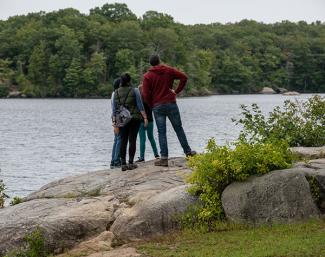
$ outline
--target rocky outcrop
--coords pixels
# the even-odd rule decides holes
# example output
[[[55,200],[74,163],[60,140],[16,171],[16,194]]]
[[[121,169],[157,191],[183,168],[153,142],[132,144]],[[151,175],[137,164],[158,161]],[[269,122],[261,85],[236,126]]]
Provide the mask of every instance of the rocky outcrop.
[[[258,93],[263,94],[276,94],[276,93],[272,88],[268,87],[263,87],[263,89]]]
[[[246,181],[233,183],[226,188],[222,195],[222,203],[227,218],[235,222],[260,224],[267,223],[280,223],[300,220],[319,216],[319,211],[312,197],[309,184],[304,175],[294,170],[275,171],[260,177],[252,177]]]
[[[191,203],[192,199],[186,193],[184,185],[184,177],[191,171],[186,167],[184,158],[177,158],[170,161],[170,168],[155,167],[152,162],[146,163],[137,169],[125,172],[118,170],[108,170],[95,172],[73,177],[69,177],[49,184],[25,198],[25,202],[17,205],[0,210],[0,255],[20,245],[26,233],[34,230],[38,227],[44,232],[47,244],[51,250],[58,253],[62,251],[109,230],[114,226],[116,234],[120,235],[124,233],[120,223],[123,217],[128,217],[130,227],[128,231],[130,237],[135,238],[142,235],[137,230],[141,228],[131,221],[138,222],[143,218],[148,218],[148,228],[144,234],[147,236],[161,232],[162,233],[175,226],[174,216],[186,209],[186,205]],[[160,217],[162,222],[154,222],[154,217]],[[127,215],[135,213],[132,217]],[[125,242],[127,238],[121,237]],[[110,247],[109,243],[104,247]]]
[[[137,169],[125,172],[118,170],[105,170],[62,179],[51,183],[26,197],[23,203],[0,210],[0,257],[9,250],[21,245],[24,237],[27,233],[39,228],[44,232],[47,245],[56,253],[60,253],[65,249],[73,247],[70,253],[63,254],[59,257],[78,256],[139,256],[133,248],[113,249],[113,246],[165,233],[177,227],[177,218],[193,203],[198,201],[187,193],[184,178],[192,171],[186,167],[186,162],[184,158],[171,159],[169,168],[154,167],[152,162],[144,163]],[[250,178],[246,181],[233,183],[226,188],[222,195],[223,206],[228,219],[241,222],[258,224],[267,223],[289,222],[318,216],[325,212],[325,159],[319,159],[296,163],[292,169],[271,172],[263,176]],[[321,157],[323,148],[311,149],[292,149],[301,152],[303,156]]]
[[[158,194],[144,202],[133,207],[123,212],[123,214],[118,216],[111,228],[111,230],[115,236],[116,242],[121,243],[142,239],[155,235],[161,235],[173,229],[177,228],[177,215],[185,212],[188,206],[194,203],[197,200],[191,196],[187,192],[185,185],[170,189],[160,194]]]
[[[298,163],[291,169],[275,171],[259,177],[250,177],[247,181],[233,183],[226,188],[222,195],[222,203],[227,218],[235,222],[260,224],[265,223],[281,223],[301,220],[319,216],[321,213],[325,213],[325,159],[319,159],[306,162],[302,162]]]
[[[295,91],[287,91],[289,92],[284,92],[283,95],[290,96],[295,96],[300,95],[300,93]]]
[[[325,146],[321,147],[294,147],[290,148],[292,152],[296,155],[301,158],[310,159],[314,159],[325,158]]]

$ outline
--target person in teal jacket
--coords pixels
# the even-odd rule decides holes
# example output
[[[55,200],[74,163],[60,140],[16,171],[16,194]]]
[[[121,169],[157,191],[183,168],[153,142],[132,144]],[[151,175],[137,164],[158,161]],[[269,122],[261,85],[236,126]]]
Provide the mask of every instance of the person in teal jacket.
[[[151,145],[155,158],[157,159],[161,156],[159,156],[157,147],[156,142],[154,138],[153,131],[154,127],[153,116],[151,108],[144,102],[143,103],[144,107],[148,120],[148,126],[146,127],[144,126],[144,122],[141,122],[139,131],[140,145],[140,156],[136,162],[144,162],[145,160],[146,139],[146,134],[151,144]],[[140,85],[139,88],[140,93],[142,93],[142,85]]]

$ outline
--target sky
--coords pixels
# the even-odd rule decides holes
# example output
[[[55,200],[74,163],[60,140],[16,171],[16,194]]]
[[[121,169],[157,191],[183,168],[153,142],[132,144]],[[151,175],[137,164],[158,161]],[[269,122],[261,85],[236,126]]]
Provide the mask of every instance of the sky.
[[[70,7],[80,10],[83,13],[88,14],[90,9],[104,4],[117,2],[122,3],[126,3],[131,10],[139,17],[149,10],[153,10],[169,14],[173,16],[175,21],[185,24],[193,24],[202,23],[207,24],[215,22],[225,23],[230,22],[236,22],[245,19],[252,19],[260,22],[269,23],[279,22],[283,20],[287,20],[295,22],[303,20],[309,23],[318,20],[325,22],[325,0],[198,0],[159,0],[122,0],[118,1],[98,0],[0,0],[0,19],[5,20],[11,16],[25,14],[32,12],[44,11],[48,12],[65,8]]]

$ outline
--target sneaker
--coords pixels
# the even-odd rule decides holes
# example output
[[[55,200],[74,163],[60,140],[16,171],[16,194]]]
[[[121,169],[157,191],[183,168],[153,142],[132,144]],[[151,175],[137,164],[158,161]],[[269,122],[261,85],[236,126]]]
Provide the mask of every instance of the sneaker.
[[[128,169],[131,170],[135,169],[139,166],[136,164],[132,163],[128,165]]]
[[[121,165],[121,170],[124,171],[128,170],[128,165],[124,164]]]
[[[156,160],[157,159],[161,158],[160,157],[159,154],[155,155]]]
[[[112,161],[110,165],[111,170],[112,169],[119,168],[121,167],[121,162],[119,161],[116,162]]]
[[[141,162],[145,162],[144,158],[140,158],[140,156],[137,161],[134,162],[138,163]]]
[[[186,157],[191,157],[197,154],[196,151],[192,151],[194,150],[191,151],[187,153],[186,152]]]
[[[168,159],[159,159],[155,161],[154,164],[155,166],[159,166],[168,167]]]

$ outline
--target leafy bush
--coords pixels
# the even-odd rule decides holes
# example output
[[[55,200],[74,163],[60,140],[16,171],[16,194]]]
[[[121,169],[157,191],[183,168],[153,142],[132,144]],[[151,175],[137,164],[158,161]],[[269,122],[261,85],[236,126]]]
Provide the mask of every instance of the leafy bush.
[[[7,97],[7,95],[9,94],[9,90],[10,91],[8,86],[5,86],[0,84],[0,98],[2,98]]]
[[[8,198],[10,197],[5,193],[6,187],[3,181],[3,180],[0,179],[0,208],[3,208],[4,207],[5,199]]]
[[[206,152],[195,156],[189,159],[189,165],[193,171],[188,180],[192,185],[189,190],[192,194],[198,195],[203,205],[198,209],[197,216],[198,222],[208,224],[212,221],[224,219],[224,213],[221,201],[221,195],[224,189],[231,183],[235,181],[243,181],[252,175],[261,175],[273,170],[287,168],[291,166],[292,160],[292,156],[288,148],[287,143],[283,141],[259,143],[250,144],[243,141],[238,141],[232,145],[218,146],[214,139],[210,139],[206,148]]]
[[[284,140],[288,142],[289,146],[321,146],[325,145],[325,98],[318,95],[316,95],[303,102],[286,100],[282,109],[278,106],[270,113],[268,118],[263,115],[257,104],[252,104],[251,109],[244,105],[241,106],[243,118],[233,121],[243,125],[243,129],[240,135],[241,139],[251,143],[258,142],[264,142],[272,140]]]
[[[15,196],[10,203],[11,207],[12,206],[19,204],[23,202],[23,199],[21,197]]]
[[[4,256],[7,257],[47,257],[49,254],[46,247],[43,233],[42,233],[41,229],[38,228],[32,232],[28,234],[24,237],[25,245],[23,248],[16,250],[12,251],[6,255]]]

